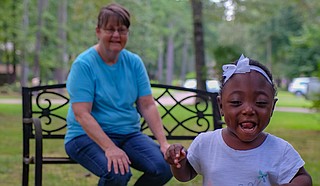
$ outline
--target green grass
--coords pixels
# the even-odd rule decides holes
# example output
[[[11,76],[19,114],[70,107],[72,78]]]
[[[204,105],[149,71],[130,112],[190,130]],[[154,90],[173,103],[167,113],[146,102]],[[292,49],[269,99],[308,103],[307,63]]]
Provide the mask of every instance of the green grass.
[[[276,129],[280,127],[283,129],[294,130],[320,130],[320,114],[300,113],[280,112],[274,112],[274,113],[270,123],[268,127],[268,129]]]
[[[271,122],[266,131],[278,136],[290,142],[300,154],[306,163],[305,167],[312,176],[314,182],[314,186],[320,186],[320,113],[314,113],[310,114],[302,113],[275,112],[272,118]],[[21,105],[0,104],[0,155],[0,178],[2,186],[21,185],[22,167],[21,159],[22,149],[22,142]],[[43,182],[45,186],[75,185],[79,186],[96,185],[98,178],[91,174],[79,165],[44,165],[43,173]],[[288,94],[280,92],[279,96],[283,102],[279,101],[280,105],[305,106],[309,105],[305,101],[299,99]],[[63,141],[50,141],[50,145],[44,144],[46,151],[57,154],[64,154]],[[186,185],[190,186],[195,185],[201,185],[201,176],[197,176],[197,178],[187,183],[180,183],[173,178],[167,185],[172,186]],[[133,176],[129,184],[132,185],[142,173],[133,170]],[[30,185],[33,185],[34,167],[32,164],[30,170]],[[184,145],[188,147],[191,141],[184,141]],[[295,102],[293,105],[291,102]]]
[[[277,96],[278,98],[277,107],[297,107],[310,108],[312,106],[312,102],[305,99],[304,97],[300,96],[301,97],[296,96],[293,94],[287,91],[279,91]]]

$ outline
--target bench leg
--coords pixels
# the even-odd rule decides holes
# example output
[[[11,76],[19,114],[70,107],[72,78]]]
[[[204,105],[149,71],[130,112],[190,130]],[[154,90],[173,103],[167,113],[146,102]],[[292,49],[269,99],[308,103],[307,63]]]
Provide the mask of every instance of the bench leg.
[[[23,163],[23,167],[22,178],[22,185],[24,186],[28,186],[28,185],[29,179],[28,181],[29,175],[29,164],[27,164]]]
[[[35,151],[35,186],[41,186],[42,184],[42,167],[43,159],[42,155],[43,151],[42,134],[41,122],[39,118],[35,118],[33,121],[35,129],[35,146],[36,144]]]
[[[42,162],[40,163],[36,163],[35,166],[35,186],[42,186]]]

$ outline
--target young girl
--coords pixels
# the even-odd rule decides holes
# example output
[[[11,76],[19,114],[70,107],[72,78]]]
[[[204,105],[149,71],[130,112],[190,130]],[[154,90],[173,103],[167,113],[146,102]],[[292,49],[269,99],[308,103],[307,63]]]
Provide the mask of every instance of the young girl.
[[[203,186],[261,186],[280,185],[287,186],[291,185],[304,186],[312,186],[312,180],[310,176],[304,168],[305,163],[295,149],[287,142],[271,134],[263,132],[268,125],[277,101],[276,97],[276,89],[270,72],[266,67],[254,60],[246,58],[242,55],[235,65],[231,64],[223,66],[223,76],[221,92],[218,98],[221,113],[224,117],[227,127],[225,128],[200,134],[192,143],[187,152],[181,144],[173,144],[168,149],[165,157],[167,162],[171,165],[171,169],[176,179],[185,182],[191,180],[198,174],[203,175]]]

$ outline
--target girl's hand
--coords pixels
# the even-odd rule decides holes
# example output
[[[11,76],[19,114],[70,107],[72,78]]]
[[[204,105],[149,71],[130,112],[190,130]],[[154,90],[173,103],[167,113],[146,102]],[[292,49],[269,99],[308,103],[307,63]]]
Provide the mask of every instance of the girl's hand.
[[[170,145],[165,154],[165,160],[171,165],[177,168],[181,168],[181,166],[180,162],[186,158],[186,153],[187,155],[185,148],[180,144],[174,144]]]

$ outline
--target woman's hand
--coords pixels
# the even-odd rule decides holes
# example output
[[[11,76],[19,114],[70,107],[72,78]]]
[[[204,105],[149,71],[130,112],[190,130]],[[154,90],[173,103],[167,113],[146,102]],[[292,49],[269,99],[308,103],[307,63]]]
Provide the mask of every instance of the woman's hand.
[[[108,147],[105,151],[105,156],[107,157],[108,161],[108,170],[110,173],[111,169],[111,168],[113,164],[115,174],[118,174],[120,169],[120,171],[121,175],[125,175],[124,174],[129,172],[130,167],[129,166],[131,163],[128,157],[124,151],[117,147],[118,146],[112,145],[114,146]]]
[[[167,143],[161,144],[160,145],[160,149],[164,156],[165,156],[165,154],[170,146],[170,144],[166,142]]]

